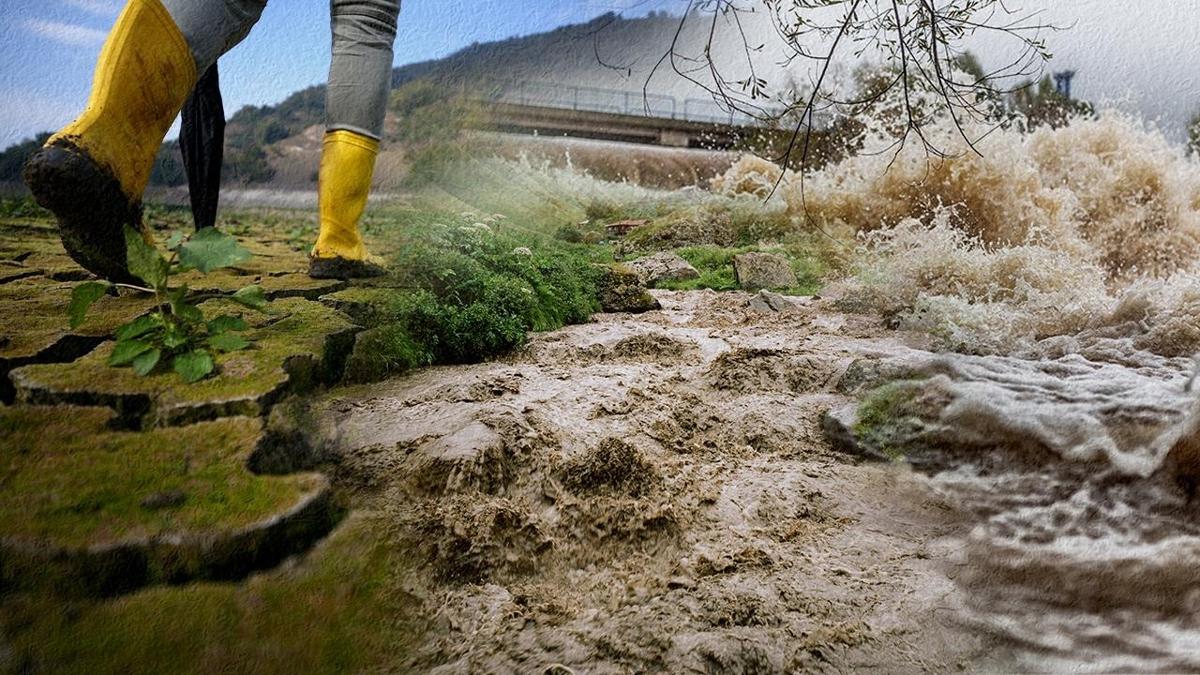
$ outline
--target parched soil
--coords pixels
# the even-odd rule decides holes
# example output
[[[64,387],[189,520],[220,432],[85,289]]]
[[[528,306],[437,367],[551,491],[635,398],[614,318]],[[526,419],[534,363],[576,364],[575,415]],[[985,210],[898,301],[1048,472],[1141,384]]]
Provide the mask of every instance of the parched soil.
[[[333,479],[409,553],[392,581],[411,600],[404,611],[428,626],[396,669],[403,671],[568,673],[679,672],[758,673],[868,669],[899,673],[1005,667],[1001,652],[958,620],[962,600],[950,566],[967,523],[904,467],[861,463],[832,449],[821,433],[821,414],[851,400],[837,386],[854,360],[902,354],[919,339],[889,332],[870,319],[839,314],[821,300],[803,299],[782,314],[761,314],[749,308],[747,294],[655,292],[664,309],[640,315],[600,315],[594,322],[541,335],[504,362],[428,369],[389,383],[339,390],[314,405],[315,441],[336,468]]]

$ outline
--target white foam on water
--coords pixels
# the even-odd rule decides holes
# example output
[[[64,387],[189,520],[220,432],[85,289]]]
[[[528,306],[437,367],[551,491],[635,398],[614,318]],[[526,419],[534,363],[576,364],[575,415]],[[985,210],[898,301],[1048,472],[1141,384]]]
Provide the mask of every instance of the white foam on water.
[[[1186,390],[1191,362],[1184,359],[1164,359],[1142,367],[1091,361],[1075,353],[1051,360],[1034,360],[1011,357],[946,356],[935,364],[943,372],[925,386],[942,388],[951,402],[940,411],[940,423],[962,443],[1027,445],[1036,444],[1071,462],[1099,462],[1123,475],[1145,478],[1157,472],[1175,441],[1194,396]]]
[[[1090,360],[1076,353],[1050,359],[942,354],[927,359],[906,387],[923,408],[929,442],[946,453],[928,482],[947,504],[974,515],[978,523],[967,536],[956,579],[968,592],[967,621],[1012,643],[1023,668],[1034,670],[1163,671],[1200,669],[1200,507],[1176,482],[1167,457],[1180,435],[1194,430],[1195,395],[1185,390],[1192,372],[1191,360],[1144,354],[1121,364]]]
[[[785,173],[780,192],[794,215],[813,226],[858,231],[860,240],[846,302],[850,308],[886,316],[899,328],[929,331],[947,351],[1009,355],[1063,346],[1043,343],[1048,338],[1072,339],[1087,333],[1130,340],[1127,351],[1179,356],[1200,352],[1200,163],[1181,148],[1170,144],[1159,130],[1123,113],[1107,110],[1092,118],[1080,118],[1063,127],[1025,131],[1017,125],[992,130],[992,122],[969,122],[965,133],[977,142],[972,150],[949,119],[931,123],[922,132],[947,157],[933,157],[913,137],[896,153],[894,126],[866,115],[861,152],[805,177]],[[713,184],[722,191],[758,193],[778,175],[759,161],[746,159]]]
[[[1051,671],[1192,671],[1200,669],[1200,506],[1176,480],[1181,475],[1200,476],[1200,456],[1184,467],[1177,451],[1182,440],[1200,436],[1200,401],[1188,388],[1200,342],[1200,162],[1167,142],[1157,130],[1121,113],[1107,112],[1057,129],[998,129],[971,153],[948,122],[934,126],[928,135],[951,156],[931,160],[918,142],[895,154],[870,152],[893,142],[884,124],[869,126],[862,153],[807,177],[802,194],[797,176],[785,175],[783,193],[793,211],[818,224],[840,223],[860,233],[856,260],[842,306],[885,317],[894,327],[929,332],[940,352],[920,367],[922,377],[905,385],[925,409],[942,470],[928,480],[945,501],[975,516],[977,524],[966,538],[958,580],[968,590],[970,622],[1010,641],[1024,669]],[[751,189],[761,183],[761,167],[747,161],[739,167]],[[740,185],[732,174],[721,185]]]

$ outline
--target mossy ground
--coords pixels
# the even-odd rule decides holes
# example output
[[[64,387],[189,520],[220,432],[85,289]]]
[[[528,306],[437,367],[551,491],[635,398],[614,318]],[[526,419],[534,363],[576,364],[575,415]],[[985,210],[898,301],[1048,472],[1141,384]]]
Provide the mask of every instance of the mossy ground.
[[[145,297],[128,295],[104,297],[94,305],[89,323],[76,329],[70,329],[65,310],[75,281],[86,275],[64,254],[54,229],[38,223],[13,225],[0,224],[0,316],[6,320],[0,321],[0,374],[8,372],[3,363],[17,364],[32,360],[49,351],[59,342],[70,337],[101,338],[110,334],[115,328],[148,310],[151,304]]]
[[[0,324],[0,358],[15,361],[32,358],[49,349],[58,341],[70,336],[100,338],[110,335],[114,329],[151,309],[153,303],[142,295],[106,296],[93,305],[88,323],[76,329],[70,329],[65,310],[74,284],[38,278],[23,278],[7,283],[0,283],[0,316],[14,319]]]
[[[338,312],[320,303],[290,297],[270,303],[266,314],[257,313],[226,301],[210,301],[201,308],[209,319],[222,314],[242,315],[252,327],[245,334],[252,343],[251,349],[222,355],[217,358],[217,374],[196,384],[184,385],[177,374],[164,367],[148,376],[139,376],[128,368],[111,368],[106,362],[113,343],[106,343],[87,356],[70,363],[30,365],[16,370],[11,375],[20,397],[41,402],[86,402],[89,397],[99,401],[119,400],[123,398],[146,397],[150,401],[145,420],[150,426],[213,415],[207,412],[191,414],[191,410],[220,407],[228,414],[258,415],[264,413],[271,399],[295,377],[320,379],[319,370],[338,355],[328,353],[330,337],[351,330],[354,324]],[[312,373],[298,374],[291,359],[309,359],[314,366]]]
[[[241,584],[203,582],[182,586],[152,588],[112,600],[100,602],[69,602],[25,596],[0,599],[0,628],[9,638],[9,664],[0,651],[0,671],[8,664],[16,672],[123,674],[139,673],[252,673],[271,674],[364,672],[400,662],[424,627],[411,618],[412,603],[391,580],[404,562],[397,547],[379,534],[383,524],[362,516],[353,516],[296,566],[257,574]]]
[[[278,477],[252,475],[244,466],[261,432],[262,421],[250,418],[235,418],[143,433],[110,431],[107,427],[112,412],[100,407],[15,407],[0,408],[0,435],[6,440],[0,454],[0,470],[4,488],[0,493],[0,538],[24,541],[44,541],[67,548],[148,538],[167,533],[240,529],[291,508],[320,481],[314,474]],[[179,494],[178,500],[162,505],[153,503],[156,495]]]

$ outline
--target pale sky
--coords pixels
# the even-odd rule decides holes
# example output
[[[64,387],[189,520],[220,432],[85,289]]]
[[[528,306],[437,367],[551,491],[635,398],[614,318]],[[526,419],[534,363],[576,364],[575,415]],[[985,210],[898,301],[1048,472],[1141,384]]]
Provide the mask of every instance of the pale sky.
[[[1042,19],[1065,28],[1046,37],[1055,58],[1049,70],[1076,69],[1075,95],[1098,102],[1112,101],[1160,122],[1173,140],[1181,140],[1186,122],[1200,107],[1200,0],[1006,0],[1008,6],[1043,12]],[[56,129],[77,114],[85,102],[96,55],[121,3],[117,0],[5,0],[0,16],[0,149],[38,131]],[[405,0],[396,47],[396,65],[443,56],[476,41],[487,41],[548,30],[566,23],[581,22],[611,9],[639,14],[655,8],[679,10],[687,4],[680,0]],[[324,81],[328,62],[328,0],[273,0],[249,38],[222,60],[222,81],[228,113],[244,105],[275,103],[297,89]],[[1000,50],[992,41],[981,41],[976,47],[987,64],[998,61]]]
[[[1076,97],[1099,103],[1111,102],[1121,108],[1138,112],[1149,121],[1157,120],[1173,140],[1182,141],[1187,122],[1200,111],[1200,0],[1006,0],[1009,6],[1040,12],[1043,21],[1065,28],[1060,32],[1046,34],[1047,45],[1054,54],[1049,70],[1077,70],[1072,92]],[[994,39],[980,43],[979,50],[991,62],[1000,49]]]

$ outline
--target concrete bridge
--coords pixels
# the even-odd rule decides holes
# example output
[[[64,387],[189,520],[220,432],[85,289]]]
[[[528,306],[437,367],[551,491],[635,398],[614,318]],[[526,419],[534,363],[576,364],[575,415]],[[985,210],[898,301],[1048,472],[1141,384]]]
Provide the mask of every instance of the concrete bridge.
[[[696,99],[678,99],[671,96],[630,91],[534,82],[520,82],[494,89],[492,93],[479,99],[487,107],[481,125],[490,130],[548,136],[567,136],[648,144],[672,147],[720,150],[742,146],[749,142],[774,143],[782,136],[790,136],[791,131],[773,128],[748,115],[724,110],[712,100]],[[827,126],[827,120],[818,120],[818,126]]]

